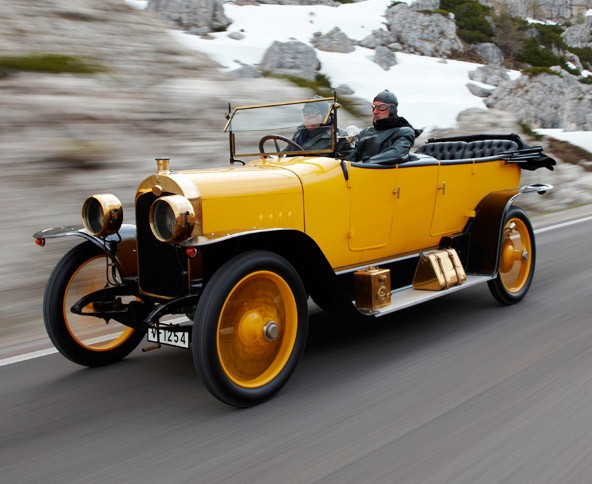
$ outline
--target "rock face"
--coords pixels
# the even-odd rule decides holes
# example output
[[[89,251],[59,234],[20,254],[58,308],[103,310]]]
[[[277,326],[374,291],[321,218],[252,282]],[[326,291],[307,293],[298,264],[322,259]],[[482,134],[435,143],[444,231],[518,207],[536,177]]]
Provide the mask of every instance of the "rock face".
[[[387,71],[393,66],[397,64],[396,54],[386,47],[382,46],[376,46],[375,51],[374,62],[378,64],[381,68]]]
[[[297,41],[281,42],[275,41],[266,52],[261,62],[258,67],[262,71],[267,71],[279,75],[285,75],[303,78],[310,80],[314,80],[320,68],[320,63],[313,48],[301,42]]]
[[[405,51],[428,56],[448,57],[454,52],[464,52],[464,46],[456,34],[456,24],[452,19],[436,13],[430,14],[419,12],[402,3],[389,8],[385,15],[389,31],[394,41],[404,46]]]
[[[506,70],[498,66],[488,65],[477,67],[474,71],[469,72],[469,78],[474,81],[479,82],[493,86],[497,86],[505,82],[511,80]]]
[[[473,50],[488,64],[500,65],[504,62],[504,57],[502,51],[495,44],[489,43],[480,43],[473,46]]]
[[[321,34],[320,32],[316,32],[311,40],[311,44],[316,48],[320,50],[329,52],[348,53],[355,51],[354,41],[350,40],[337,26],[326,34]]]
[[[592,35],[591,31],[592,27],[592,17],[587,16],[582,23],[576,24],[565,29],[562,35],[562,37],[569,46],[579,48],[592,48]]]
[[[232,22],[224,15],[223,0],[148,0],[147,10],[154,12],[170,20],[176,24],[178,28],[201,35],[205,34],[211,31],[217,31],[224,30]]]
[[[592,87],[579,82],[576,77],[562,70],[561,75],[542,74],[531,78],[523,76],[513,81],[507,81],[500,84],[488,98],[486,103],[488,107],[504,110],[513,113],[516,118],[534,128],[561,128],[568,131],[579,130],[592,130]]]
[[[535,0],[479,0],[481,4],[496,8],[502,5],[506,6],[511,15],[534,18],[538,20],[550,20],[562,23],[566,21],[573,21],[585,15],[586,11],[592,8],[592,0]]]

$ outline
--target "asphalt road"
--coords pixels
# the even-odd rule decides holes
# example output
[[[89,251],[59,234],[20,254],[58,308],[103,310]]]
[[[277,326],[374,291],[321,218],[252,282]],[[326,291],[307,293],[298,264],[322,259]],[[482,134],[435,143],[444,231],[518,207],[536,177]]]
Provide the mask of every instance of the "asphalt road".
[[[380,319],[345,320],[339,315],[317,311],[311,316],[310,334],[303,360],[287,386],[270,402],[244,411],[228,407],[211,397],[196,376],[189,351],[167,348],[146,353],[137,352],[115,366],[91,370],[78,367],[57,354],[0,367],[0,478],[3,483],[296,483],[447,483],[586,484],[592,482],[592,256],[592,220],[537,234],[538,260],[534,283],[525,301],[510,307],[499,307],[484,284]]]

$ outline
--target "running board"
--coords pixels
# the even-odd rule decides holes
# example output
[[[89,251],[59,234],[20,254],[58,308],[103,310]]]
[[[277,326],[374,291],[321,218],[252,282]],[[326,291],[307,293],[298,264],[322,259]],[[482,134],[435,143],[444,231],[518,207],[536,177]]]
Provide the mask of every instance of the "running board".
[[[461,285],[454,286],[446,289],[435,291],[421,290],[417,290],[410,286],[398,289],[391,292],[391,304],[387,306],[372,310],[366,309],[357,309],[363,314],[378,317],[422,303],[443,296],[447,295],[490,280],[495,279],[496,275],[467,275],[466,281]]]

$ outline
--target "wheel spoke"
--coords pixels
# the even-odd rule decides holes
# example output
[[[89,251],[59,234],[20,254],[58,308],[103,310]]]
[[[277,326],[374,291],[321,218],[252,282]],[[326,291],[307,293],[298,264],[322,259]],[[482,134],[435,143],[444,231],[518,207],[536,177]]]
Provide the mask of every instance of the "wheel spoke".
[[[105,286],[105,256],[98,256],[91,259],[82,265],[78,269],[72,276],[67,286],[63,303],[63,315],[67,330],[76,343],[85,349],[98,352],[110,350],[119,346],[123,343],[133,334],[134,330],[115,321],[106,322],[105,320],[89,316],[78,315],[70,311],[71,307],[84,296]],[[84,310],[93,311],[93,305],[89,304]]]

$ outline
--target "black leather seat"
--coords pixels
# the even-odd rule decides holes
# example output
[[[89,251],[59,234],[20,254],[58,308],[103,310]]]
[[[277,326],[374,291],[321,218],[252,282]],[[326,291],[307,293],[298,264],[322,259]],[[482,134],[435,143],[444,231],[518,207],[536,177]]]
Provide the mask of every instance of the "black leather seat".
[[[507,140],[494,139],[492,140],[483,140],[467,142],[463,141],[448,141],[427,143],[417,149],[415,153],[420,153],[428,155],[440,160],[469,160],[494,156],[498,155],[506,151],[518,149],[518,145],[515,141]]]
[[[428,143],[421,146],[415,151],[418,153],[422,153],[433,157],[439,160],[456,160],[465,158],[463,156],[467,143],[463,141],[456,141],[452,142],[438,142]]]
[[[474,141],[467,143],[464,154],[464,158],[473,159],[493,156],[498,155],[506,151],[518,149],[518,145],[516,142],[509,140],[484,140],[482,141]]]

